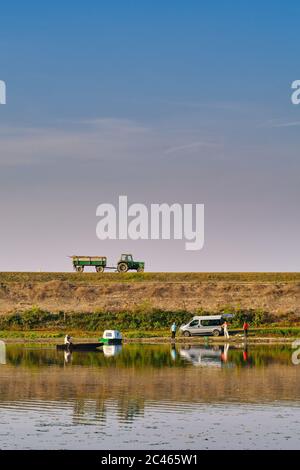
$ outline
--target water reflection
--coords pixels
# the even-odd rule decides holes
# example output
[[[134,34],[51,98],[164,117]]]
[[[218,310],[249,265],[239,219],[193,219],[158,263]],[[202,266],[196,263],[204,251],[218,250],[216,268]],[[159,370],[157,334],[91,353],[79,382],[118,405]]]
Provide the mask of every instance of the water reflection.
[[[72,352],[70,351],[64,351],[64,356],[65,364],[68,364],[72,362]]]
[[[170,352],[172,360],[175,361],[177,357],[177,352],[176,347],[174,343],[172,343],[171,346],[171,350]]]
[[[291,365],[292,349],[288,346],[258,346],[249,348],[246,343],[239,346],[230,346],[228,342],[223,345],[204,345],[200,344],[168,345],[157,344],[153,345],[138,344],[116,345],[105,345],[102,349],[91,352],[83,352],[57,351],[51,346],[42,348],[10,345],[6,347],[4,343],[0,341],[0,364],[7,364],[13,366],[40,368],[51,366],[62,366],[66,363],[76,366],[89,367],[104,367],[141,368],[145,369],[150,368],[185,368],[191,366],[214,367],[221,368],[227,365],[234,367],[243,367],[249,365],[253,367],[265,367],[270,365],[281,364]]]
[[[265,426],[269,423],[271,429],[280,428],[279,434],[284,432],[285,420],[290,415],[289,411],[293,406],[292,421],[289,417],[289,427],[298,420],[297,414],[300,409],[300,367],[294,366],[291,361],[292,349],[286,346],[233,347],[228,344],[213,346],[196,344],[184,345],[148,345],[126,344],[122,346],[108,346],[97,352],[78,352],[68,353],[57,351],[52,347],[33,348],[8,345],[6,349],[6,364],[0,365],[0,447],[12,448],[15,442],[21,447],[38,448],[52,445],[56,448],[72,448],[76,441],[76,448],[105,447],[115,448],[169,447],[170,442],[176,447],[198,447],[202,435],[212,434],[212,439],[226,439],[227,434],[231,436],[236,432],[244,447],[245,423],[248,431],[264,438]],[[73,437],[70,445],[67,439],[67,433]],[[4,434],[10,436],[5,441]],[[266,413],[270,413],[267,422]]]
[[[104,356],[109,357],[115,356],[120,353],[122,349],[122,345],[120,344],[118,345],[104,345],[102,349],[103,349]]]
[[[222,354],[221,348],[217,346],[213,348],[204,347],[198,346],[188,346],[190,347],[180,349],[180,353],[181,357],[190,362],[195,366],[220,367],[222,366]]]
[[[0,364],[6,364],[6,346],[4,342],[2,341],[0,341]]]

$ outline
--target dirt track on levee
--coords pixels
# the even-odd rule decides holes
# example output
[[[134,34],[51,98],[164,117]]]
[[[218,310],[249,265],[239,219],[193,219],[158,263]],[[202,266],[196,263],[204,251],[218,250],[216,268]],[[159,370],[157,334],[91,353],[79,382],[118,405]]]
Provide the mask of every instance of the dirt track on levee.
[[[244,309],[261,309],[282,318],[291,315],[295,318],[300,317],[300,273],[145,273],[141,274],[131,273],[126,274],[110,273],[99,274],[89,273],[0,273],[0,313],[5,314],[11,312],[26,310],[36,305],[42,309],[54,312],[60,311],[71,312],[91,312],[99,310],[130,311],[142,305],[163,310],[185,310],[191,312],[195,312],[202,309],[208,312],[218,312],[225,308]]]

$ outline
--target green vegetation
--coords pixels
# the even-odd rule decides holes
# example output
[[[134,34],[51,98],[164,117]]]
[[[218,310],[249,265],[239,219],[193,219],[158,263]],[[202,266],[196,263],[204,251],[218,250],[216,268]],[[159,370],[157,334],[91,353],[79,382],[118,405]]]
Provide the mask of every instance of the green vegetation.
[[[280,282],[300,282],[300,273],[277,273],[243,272],[217,273],[213,272],[209,273],[190,273],[130,273],[94,273],[90,272],[82,273],[69,272],[59,273],[48,272],[43,273],[21,272],[0,272],[0,289],[2,288],[1,284],[9,282],[38,282],[61,281],[67,281],[75,284],[79,283],[86,284],[96,284],[110,282],[204,282],[213,281],[236,282],[269,282],[273,283]]]
[[[290,327],[286,327],[276,326],[276,324],[273,325],[275,326],[268,327],[254,328],[250,331],[249,336],[262,336],[266,337],[270,336],[293,337],[300,336],[300,326]]]
[[[238,328],[243,326],[244,321],[246,321],[255,327],[271,323],[273,320],[273,316],[267,312],[266,312],[261,309],[251,309],[245,310],[239,309],[226,308],[222,309],[222,314],[234,314],[234,318],[231,321],[231,326]]]
[[[13,314],[0,316],[0,338],[22,338],[26,339],[61,338],[67,332],[77,336],[98,336],[103,330],[111,328],[121,330],[129,338],[156,338],[170,336],[170,326],[174,320],[178,326],[189,321],[195,313],[182,310],[174,311],[164,311],[152,308],[145,302],[133,311],[100,311],[89,313],[70,313],[62,312],[56,313],[45,311],[36,306],[24,312],[17,312]],[[250,323],[250,336],[277,336],[292,337],[300,335],[300,327],[294,323],[285,322],[281,324],[272,322],[272,316],[261,310],[240,310],[236,311],[225,308],[215,313],[235,313],[234,319],[229,323],[230,334],[241,333],[241,328],[245,319]],[[201,310],[196,313],[200,315],[207,313]]]
[[[184,311],[172,312],[157,310],[148,311],[144,305],[142,305],[133,312],[114,312],[104,311],[89,313],[67,313],[63,312],[55,313],[44,311],[36,307],[21,313],[0,316],[0,330],[23,330],[46,329],[67,330],[98,331],[110,328],[122,330],[159,330],[170,327],[171,323],[175,320],[177,324],[181,324],[191,319],[191,313]]]
[[[25,341],[32,340],[35,344],[35,341],[44,340],[50,340],[52,339],[63,338],[66,334],[62,331],[57,332],[48,330],[31,330],[27,331],[15,330],[0,330],[0,339],[6,339],[27,340]]]

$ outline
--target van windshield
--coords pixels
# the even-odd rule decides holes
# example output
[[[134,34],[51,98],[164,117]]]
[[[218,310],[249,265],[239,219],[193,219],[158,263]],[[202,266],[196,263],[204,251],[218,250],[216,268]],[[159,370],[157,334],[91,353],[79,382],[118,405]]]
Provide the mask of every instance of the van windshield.
[[[198,326],[199,322],[199,320],[193,320],[189,325],[189,327],[194,327]]]

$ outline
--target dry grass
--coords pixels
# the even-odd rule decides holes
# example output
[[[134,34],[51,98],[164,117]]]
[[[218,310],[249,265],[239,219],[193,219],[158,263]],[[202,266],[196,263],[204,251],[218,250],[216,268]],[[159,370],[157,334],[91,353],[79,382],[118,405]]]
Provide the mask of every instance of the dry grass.
[[[127,311],[133,310],[143,304],[145,309],[149,307],[167,311],[184,310],[192,313],[202,310],[209,312],[216,312],[226,309],[242,310],[259,309],[285,319],[300,318],[300,273],[145,273],[141,274],[131,273],[125,274],[107,273],[103,274],[83,273],[0,273],[0,314],[30,309],[34,305],[44,310],[55,312],[61,311],[70,312],[91,312],[100,310]]]

